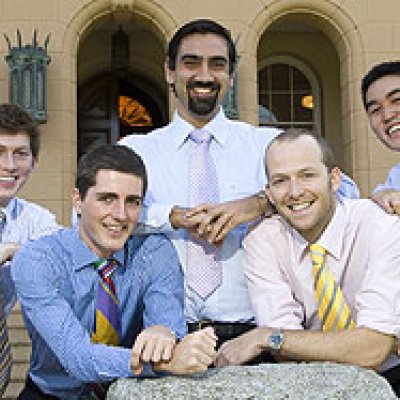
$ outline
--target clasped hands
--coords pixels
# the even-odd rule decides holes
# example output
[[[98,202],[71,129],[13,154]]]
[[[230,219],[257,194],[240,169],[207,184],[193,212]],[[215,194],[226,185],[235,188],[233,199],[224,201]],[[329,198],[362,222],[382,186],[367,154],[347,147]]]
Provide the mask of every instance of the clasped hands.
[[[179,342],[177,342],[174,333],[166,327],[160,325],[156,325],[143,330],[138,336],[132,349],[131,356],[131,368],[135,375],[139,375],[142,371],[144,363],[152,363],[154,371],[165,371],[175,375],[181,375],[205,371],[215,358],[215,349],[217,338],[212,328],[207,328],[187,335]]]
[[[252,221],[265,213],[266,204],[260,204],[260,200],[253,196],[244,199],[229,201],[218,204],[201,204],[192,208],[173,207],[170,216],[171,225],[176,229],[183,228],[194,238],[204,240],[216,246],[222,245],[223,241],[229,232],[238,225]]]

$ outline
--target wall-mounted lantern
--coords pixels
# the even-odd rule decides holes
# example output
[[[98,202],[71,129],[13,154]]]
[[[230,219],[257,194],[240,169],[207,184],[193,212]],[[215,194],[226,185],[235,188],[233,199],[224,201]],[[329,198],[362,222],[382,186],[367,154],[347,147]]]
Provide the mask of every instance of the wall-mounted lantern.
[[[17,46],[12,48],[10,40],[7,35],[4,35],[8,45],[9,52],[5,59],[9,67],[9,102],[13,104],[18,104],[31,114],[37,121],[43,123],[47,121],[47,112],[46,99],[47,101],[46,86],[47,66],[50,62],[50,58],[47,54],[47,50],[50,34],[46,36],[43,47],[39,46],[37,42],[37,31],[34,29],[33,39],[31,44],[22,45],[21,33],[17,29]]]

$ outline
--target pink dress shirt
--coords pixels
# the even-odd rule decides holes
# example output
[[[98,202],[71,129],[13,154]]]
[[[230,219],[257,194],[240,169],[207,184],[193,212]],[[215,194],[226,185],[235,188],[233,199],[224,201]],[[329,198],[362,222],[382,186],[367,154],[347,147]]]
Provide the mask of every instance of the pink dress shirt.
[[[327,251],[326,262],[340,286],[348,304],[357,327],[366,327],[384,333],[400,337],[400,218],[386,214],[377,206],[369,200],[344,200],[337,203],[336,211],[331,221],[318,241]],[[307,241],[280,217],[276,216],[264,220],[251,230],[244,241],[245,255],[244,269],[248,284],[252,303],[258,325],[286,329],[305,329],[320,330],[321,326],[318,316],[314,295],[311,260]],[[390,356],[391,361],[383,370],[400,363],[400,358]]]

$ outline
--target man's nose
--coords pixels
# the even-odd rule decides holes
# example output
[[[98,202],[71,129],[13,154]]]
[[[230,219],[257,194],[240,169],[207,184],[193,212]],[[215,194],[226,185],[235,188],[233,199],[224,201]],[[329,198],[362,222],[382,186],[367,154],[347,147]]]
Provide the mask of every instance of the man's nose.
[[[400,107],[396,107],[395,105],[390,104],[382,107],[382,112],[383,118],[385,122],[389,122],[396,116],[400,113]]]
[[[4,169],[10,170],[14,170],[16,169],[16,165],[14,157],[15,156],[11,153],[2,153],[0,157],[1,167]]]
[[[303,190],[303,188],[300,182],[296,179],[291,179],[290,181],[289,188],[289,192],[291,196],[296,198],[300,196],[302,194]]]
[[[202,62],[200,66],[197,74],[196,74],[198,79],[200,79],[204,81],[212,81],[213,79],[213,77],[211,71],[207,62],[205,61],[203,62]]]
[[[115,202],[114,203],[111,212],[113,218],[120,220],[125,220],[127,214],[126,205],[124,201],[117,201]]]

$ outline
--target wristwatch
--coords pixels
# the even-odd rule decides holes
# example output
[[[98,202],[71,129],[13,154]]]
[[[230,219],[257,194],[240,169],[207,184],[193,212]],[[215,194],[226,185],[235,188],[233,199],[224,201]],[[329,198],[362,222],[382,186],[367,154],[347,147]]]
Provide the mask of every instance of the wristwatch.
[[[268,342],[267,343],[269,352],[273,355],[275,355],[279,353],[284,341],[284,336],[280,329],[273,329],[270,334],[268,338]]]

